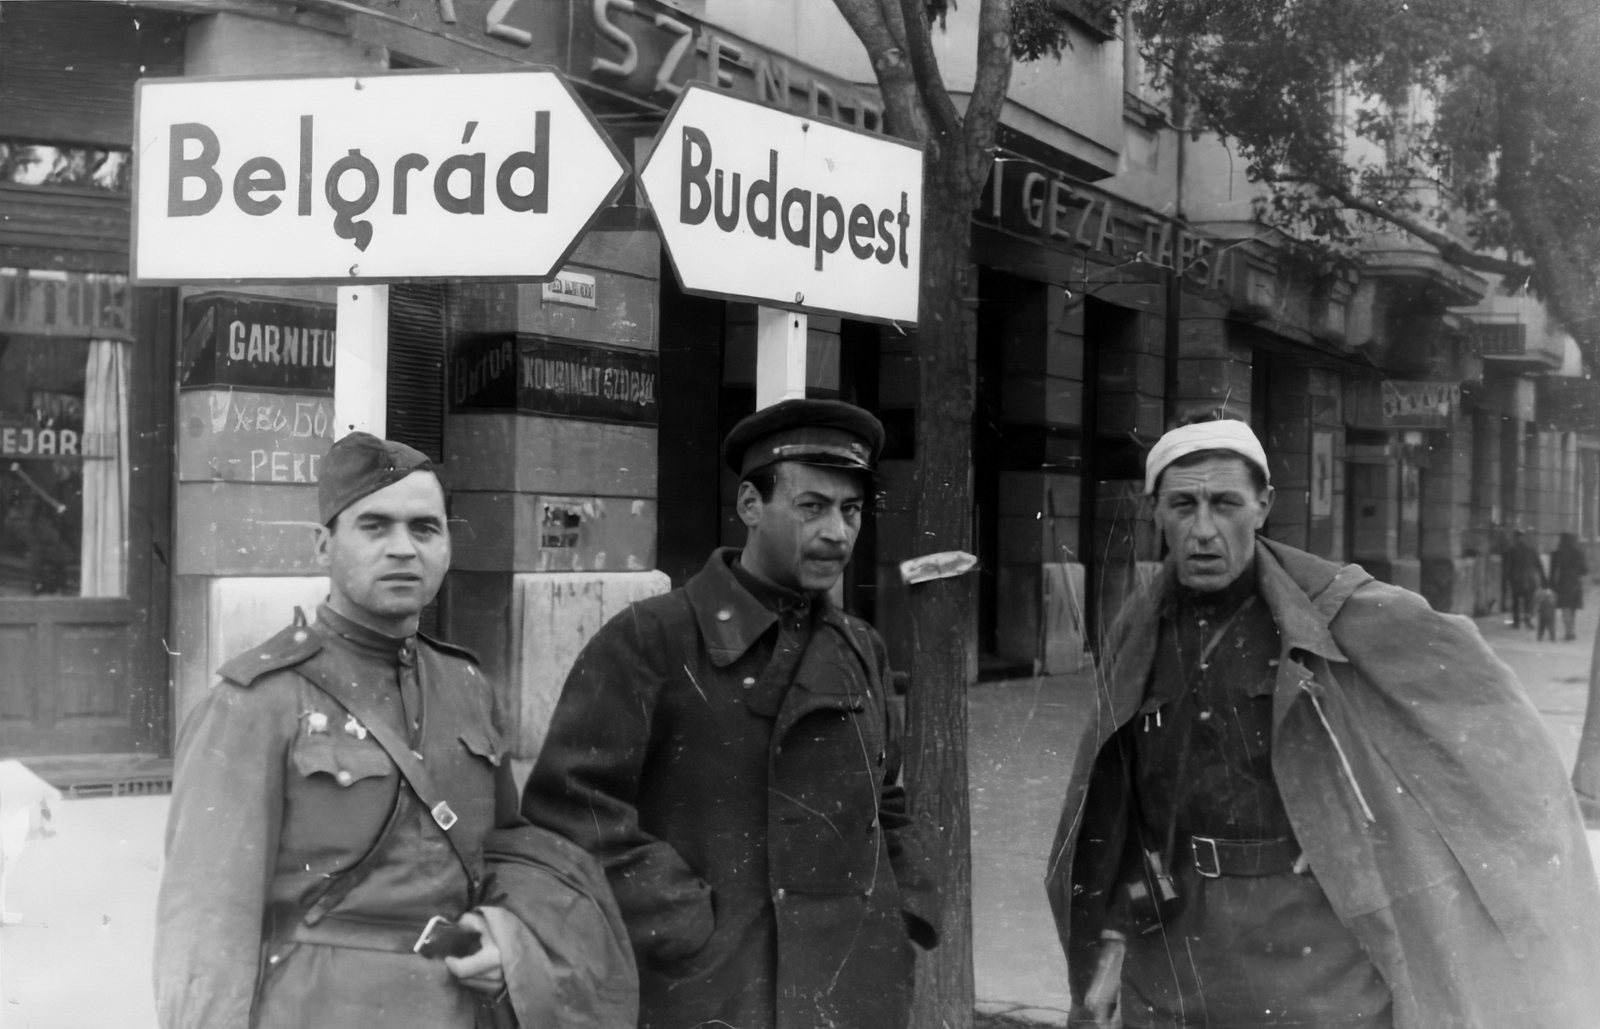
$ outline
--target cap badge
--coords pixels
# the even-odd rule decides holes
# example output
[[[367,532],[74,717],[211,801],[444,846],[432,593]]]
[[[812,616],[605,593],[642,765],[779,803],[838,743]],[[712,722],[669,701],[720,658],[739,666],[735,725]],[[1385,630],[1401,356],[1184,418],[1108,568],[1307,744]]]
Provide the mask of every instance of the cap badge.
[[[343,727],[343,731],[359,740],[364,740],[368,734],[368,729],[357,720],[355,716],[351,713]]]
[[[307,729],[309,734],[325,734],[328,730],[328,718],[325,712],[318,711],[307,712]]]

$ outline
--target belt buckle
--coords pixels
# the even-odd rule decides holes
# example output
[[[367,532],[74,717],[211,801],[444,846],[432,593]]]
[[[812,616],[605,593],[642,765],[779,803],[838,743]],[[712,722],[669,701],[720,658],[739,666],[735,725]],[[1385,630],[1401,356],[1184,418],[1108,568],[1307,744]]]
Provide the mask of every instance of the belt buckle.
[[[1220,878],[1222,873],[1217,842],[1214,838],[1194,836],[1190,838],[1196,869],[1202,877],[1211,878]],[[1202,859],[1202,843],[1208,846],[1210,854],[1210,869]]]

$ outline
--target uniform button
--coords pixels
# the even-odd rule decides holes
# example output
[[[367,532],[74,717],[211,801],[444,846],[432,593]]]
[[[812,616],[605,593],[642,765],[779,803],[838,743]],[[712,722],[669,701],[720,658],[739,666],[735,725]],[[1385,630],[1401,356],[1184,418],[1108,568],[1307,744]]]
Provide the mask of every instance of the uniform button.
[[[718,611],[716,616],[719,621],[725,622],[730,620],[732,616],[731,610],[727,609],[723,609]]]
[[[292,639],[297,643],[303,643],[307,638],[307,633],[303,630],[299,630],[294,633]]]
[[[280,962],[282,956],[275,954],[269,957],[269,964],[274,965]]]
[[[746,688],[752,688],[755,684],[757,680],[753,677],[747,677],[743,679],[743,686]]]
[[[779,888],[774,895],[774,899],[779,902],[783,901],[786,895],[785,889]]]
[[[337,781],[342,785],[349,785],[353,780],[352,774],[347,770],[340,770],[336,775]]]

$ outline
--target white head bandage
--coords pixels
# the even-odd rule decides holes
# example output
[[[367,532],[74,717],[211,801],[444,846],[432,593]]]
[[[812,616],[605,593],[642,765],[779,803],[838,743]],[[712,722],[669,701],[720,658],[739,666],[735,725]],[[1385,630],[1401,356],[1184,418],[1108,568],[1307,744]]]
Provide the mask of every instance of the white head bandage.
[[[1161,437],[1146,456],[1145,493],[1153,496],[1157,482],[1163,470],[1175,460],[1197,451],[1217,449],[1232,451],[1259,467],[1270,485],[1270,473],[1265,452],[1257,437],[1245,422],[1230,419],[1199,422],[1174,429]]]

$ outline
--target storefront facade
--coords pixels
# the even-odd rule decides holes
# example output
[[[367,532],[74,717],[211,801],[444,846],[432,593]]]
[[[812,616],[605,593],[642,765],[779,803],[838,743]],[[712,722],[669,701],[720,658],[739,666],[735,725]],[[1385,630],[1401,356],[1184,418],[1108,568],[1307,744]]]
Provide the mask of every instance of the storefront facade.
[[[327,589],[312,559],[319,461],[339,431],[333,404],[341,298],[333,286],[131,285],[128,275],[133,82],[142,76],[359,74],[406,68],[561,67],[624,158],[641,158],[676,95],[692,78],[781,109],[881,133],[875,94],[696,20],[698,4],[449,5],[420,0],[402,5],[305,4],[176,13],[108,5],[5,4],[0,70],[0,318],[7,525],[0,637],[6,644],[0,752],[33,757],[56,782],[88,792],[159,789],[175,725],[210,685],[216,666],[317,604]],[[737,542],[716,445],[729,425],[754,407],[755,307],[686,296],[671,279],[651,215],[631,188],[593,224],[552,284],[416,283],[374,288],[387,338],[384,430],[434,457],[447,489],[455,548],[452,573],[423,626],[477,650],[501,689],[501,723],[523,756],[535,753],[566,666],[590,633],[627,604],[681,582],[722,542]],[[877,329],[837,319],[811,319],[807,392],[854,398],[877,377],[856,355],[876,347]],[[852,582],[849,603],[872,605],[871,575]]]
[[[210,684],[215,668],[326,594],[312,557],[319,461],[339,431],[334,404],[343,298],[332,286],[134,285],[128,277],[133,82],[141,76],[380,74],[391,69],[559,67],[620,153],[637,165],[685,83],[706,82],[741,98],[871,133],[885,127],[874,89],[708,23],[702,2],[519,4],[409,0],[381,5],[320,2],[194,10],[8,3],[0,8],[0,487],[6,523],[0,567],[0,753],[36,756],[61,784],[116,791],[158,788],[176,723]],[[1129,98],[1127,111],[1087,111],[1082,132],[1008,109],[1000,156],[972,220],[980,297],[973,468],[983,674],[994,677],[1080,671],[1123,600],[1153,575],[1162,547],[1141,501],[1143,454],[1172,422],[1211,411],[1249,420],[1267,445],[1277,497],[1268,535],[1421,591],[1439,608],[1477,613],[1499,603],[1498,554],[1505,528],[1522,521],[1548,550],[1561,530],[1600,540],[1600,427],[1578,386],[1544,387],[1556,368],[1538,342],[1518,348],[1481,308],[1486,284],[1381,240],[1356,260],[1311,260],[1288,239],[1220,217],[1154,189],[1131,190],[1100,122],[1129,118],[1125,166],[1153,153],[1160,117]],[[552,283],[416,282],[374,288],[367,325],[386,339],[381,424],[440,463],[456,545],[452,572],[424,627],[476,649],[501,689],[501,721],[520,756],[535,754],[566,667],[593,630],[629,603],[686,581],[716,546],[742,542],[719,440],[756,403],[756,307],[682,291],[649,211],[631,186],[597,219]],[[879,492],[839,600],[880,627],[898,667],[910,664],[899,562],[913,554],[916,363],[911,336],[879,325],[812,315],[807,332],[806,392],[873,409],[888,429]],[[1081,44],[1121,52],[1103,33]],[[1020,88],[1044,96],[1037,69]]]

